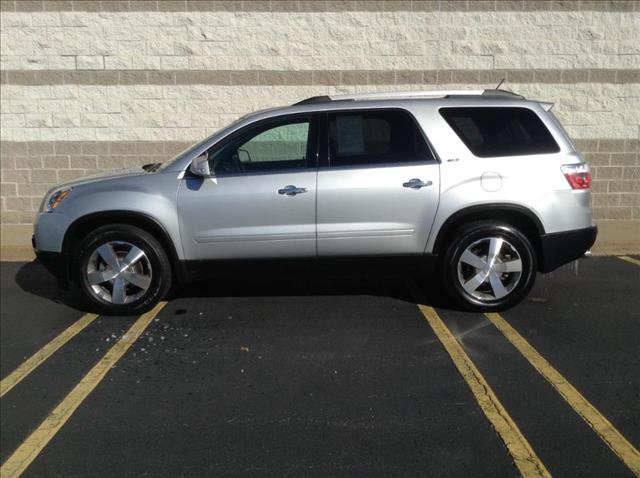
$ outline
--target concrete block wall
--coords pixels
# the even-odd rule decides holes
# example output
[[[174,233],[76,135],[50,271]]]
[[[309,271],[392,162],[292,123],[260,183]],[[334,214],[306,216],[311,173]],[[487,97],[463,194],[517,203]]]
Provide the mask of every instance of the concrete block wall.
[[[1,215],[2,231],[17,226],[26,232],[47,189],[61,181],[100,171],[161,161],[232,120],[255,109],[292,103],[309,96],[354,91],[481,88],[492,87],[505,78],[504,87],[528,96],[555,102],[554,110],[594,170],[593,207],[598,222],[629,221],[640,225],[640,1],[466,1],[424,0],[370,1],[156,1],[4,0],[0,2],[0,93]]]

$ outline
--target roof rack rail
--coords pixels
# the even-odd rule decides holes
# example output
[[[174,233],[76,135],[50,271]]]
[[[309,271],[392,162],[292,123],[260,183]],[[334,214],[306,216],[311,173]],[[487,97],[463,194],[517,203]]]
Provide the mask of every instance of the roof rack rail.
[[[302,105],[318,103],[322,103],[331,101],[333,99],[329,96],[326,95],[322,96],[316,96],[310,97],[298,102],[297,102],[292,105]]]
[[[486,89],[482,90],[452,90],[430,91],[410,91],[388,92],[362,93],[318,96],[311,97],[296,103],[293,105],[301,105],[339,101],[373,100],[396,99],[418,99],[468,97],[484,97],[510,99],[524,99],[524,97],[510,91],[498,89]]]
[[[414,98],[418,99],[423,98],[442,98],[453,95],[482,95],[484,90],[442,90],[438,91],[407,91],[385,92],[365,93],[332,95],[330,100],[372,100],[395,99],[410,99]]]

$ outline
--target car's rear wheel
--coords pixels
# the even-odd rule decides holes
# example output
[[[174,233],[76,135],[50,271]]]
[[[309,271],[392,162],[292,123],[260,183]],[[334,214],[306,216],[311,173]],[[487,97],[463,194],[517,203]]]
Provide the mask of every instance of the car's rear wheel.
[[[74,264],[74,276],[82,294],[92,308],[106,314],[119,315],[129,315],[141,313],[150,309],[166,295],[171,286],[171,267],[166,253],[160,243],[149,233],[139,228],[128,225],[109,225],[95,230],[80,243],[78,258]]]
[[[471,310],[481,311],[502,310],[513,306],[522,300],[534,284],[537,269],[535,251],[526,236],[516,228],[504,223],[485,221],[478,221],[464,225],[455,232],[440,265],[441,277],[446,293],[461,306]]]

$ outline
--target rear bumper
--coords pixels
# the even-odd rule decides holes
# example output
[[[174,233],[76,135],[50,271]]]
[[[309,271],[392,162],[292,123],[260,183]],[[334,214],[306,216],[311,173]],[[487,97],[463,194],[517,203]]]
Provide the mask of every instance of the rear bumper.
[[[597,226],[593,226],[586,228],[543,235],[541,236],[542,260],[540,266],[540,272],[549,272],[580,257],[594,245],[597,235]]]

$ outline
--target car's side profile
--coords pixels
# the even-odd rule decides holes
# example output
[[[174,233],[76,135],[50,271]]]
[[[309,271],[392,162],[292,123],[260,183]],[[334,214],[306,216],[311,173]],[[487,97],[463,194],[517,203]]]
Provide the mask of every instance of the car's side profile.
[[[74,282],[92,306],[113,314],[145,311],[167,294],[173,282],[189,280],[195,267],[211,267],[211,261],[241,259],[434,256],[439,261],[439,279],[447,293],[465,307],[481,310],[505,309],[521,300],[532,286],[537,272],[546,272],[581,256],[596,241],[589,203],[590,171],[546,103],[535,102],[501,90],[450,92],[384,93],[311,98],[289,107],[267,110],[246,116],[185,151],[166,164],[78,180],[52,189],[45,198],[35,224],[34,247],[41,260],[64,281]]]

